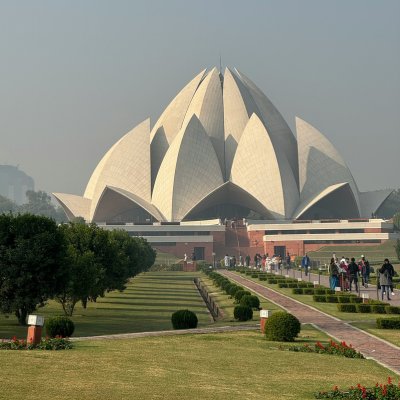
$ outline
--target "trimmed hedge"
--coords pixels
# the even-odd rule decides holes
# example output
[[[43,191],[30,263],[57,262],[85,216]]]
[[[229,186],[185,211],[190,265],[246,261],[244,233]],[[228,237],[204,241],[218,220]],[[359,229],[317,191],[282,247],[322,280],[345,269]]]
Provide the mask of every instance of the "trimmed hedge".
[[[246,321],[251,320],[253,316],[253,312],[252,308],[247,306],[239,305],[234,308],[234,318],[239,320],[240,321]]]
[[[400,329],[400,318],[377,318],[376,322],[379,329]]]
[[[308,284],[306,283],[300,283],[300,281],[297,285],[298,288],[307,288],[308,286]]]
[[[227,292],[225,293],[229,295],[230,293],[230,289],[234,284],[230,282],[231,283],[229,283],[224,286],[224,291]]]
[[[350,303],[351,301],[351,297],[346,295],[342,296],[338,296],[339,303]]]
[[[259,274],[256,274],[254,273],[250,276],[253,278],[258,278],[259,276]]]
[[[172,314],[172,316],[171,321],[174,329],[192,329],[197,327],[198,321],[197,317],[195,313],[191,311],[186,309],[187,310],[180,310]]]
[[[46,319],[44,326],[44,331],[49,337],[53,338],[57,336],[68,337],[72,336],[73,332],[74,332],[75,328],[73,321],[69,318],[65,316],[57,316]]]
[[[246,295],[250,295],[252,294],[248,291],[244,290],[240,290],[236,292],[234,296],[236,302],[239,303],[240,303],[242,297]]]
[[[267,281],[267,277],[263,276],[259,276],[259,280],[262,281]]]
[[[240,270],[240,273],[243,274],[247,271],[245,270]]]
[[[288,283],[278,283],[278,288],[287,288],[288,287]]]
[[[307,289],[301,289],[303,290],[303,294],[308,295],[314,295],[314,289],[310,288],[305,288]]]
[[[355,313],[357,312],[356,305],[354,304],[338,304],[337,307],[338,307],[338,311],[341,312]]]
[[[299,288],[293,288],[292,290],[292,294],[303,294],[303,290],[305,289]]]
[[[326,295],[313,295],[313,301],[318,302],[326,302]]]
[[[297,337],[301,329],[301,325],[298,319],[293,315],[286,312],[276,312],[271,315],[267,320],[265,324],[264,330],[267,340],[274,341],[294,341],[295,337]]]
[[[314,289],[315,296],[316,295],[326,295],[327,293],[326,294],[326,289],[323,289],[318,288]]]
[[[386,313],[385,306],[386,305],[372,304],[371,307],[371,312],[373,313],[380,314],[384,314]]]
[[[250,276],[252,273],[252,271],[246,271],[245,274],[246,276]]]
[[[329,295],[334,295],[335,294],[335,290],[333,289],[326,289],[326,294]]]
[[[267,283],[270,284],[277,284],[278,283],[276,279],[267,279]]]
[[[362,303],[363,299],[360,297],[350,297],[350,301],[351,303],[355,303],[359,304]]]
[[[326,302],[329,303],[336,303],[340,302],[338,300],[338,296],[332,295],[326,295]]]
[[[385,306],[385,310],[387,314],[400,314],[400,307],[390,306]]]
[[[248,306],[254,309],[254,308],[259,309],[260,305],[260,301],[258,297],[254,295],[244,295],[241,299],[240,301],[240,305],[244,306]]]
[[[230,287],[229,291],[229,295],[232,297],[234,297],[234,296],[236,292],[236,291],[240,290],[239,286],[238,286],[235,284],[234,284]]]
[[[358,313],[370,313],[371,311],[371,305],[367,304],[365,304],[361,303],[356,305],[356,309]]]
[[[298,288],[298,284],[296,283],[289,283],[288,286],[288,288]]]

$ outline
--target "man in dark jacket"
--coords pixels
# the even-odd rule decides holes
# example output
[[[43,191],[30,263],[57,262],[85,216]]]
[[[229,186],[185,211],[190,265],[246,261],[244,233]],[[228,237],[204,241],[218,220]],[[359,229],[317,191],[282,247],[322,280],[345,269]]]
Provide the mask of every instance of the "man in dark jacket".
[[[246,266],[249,267],[250,267],[251,258],[248,253],[245,259],[246,261]]]
[[[368,286],[368,284],[370,272],[370,265],[368,260],[366,260],[364,255],[363,254],[359,265],[359,266],[362,278],[362,284],[366,289]]]
[[[291,257],[288,251],[286,258],[286,265],[288,269],[290,267]]]
[[[348,266],[348,270],[350,273],[350,280],[349,284],[350,292],[352,291],[352,284],[354,280],[356,291],[357,293],[358,289],[358,280],[359,268],[357,264],[355,262],[355,258],[351,258],[351,261],[349,265]]]
[[[307,253],[306,252],[302,260],[302,267],[304,267],[305,275],[306,277],[308,274],[308,269],[310,265],[310,259],[307,255]]]

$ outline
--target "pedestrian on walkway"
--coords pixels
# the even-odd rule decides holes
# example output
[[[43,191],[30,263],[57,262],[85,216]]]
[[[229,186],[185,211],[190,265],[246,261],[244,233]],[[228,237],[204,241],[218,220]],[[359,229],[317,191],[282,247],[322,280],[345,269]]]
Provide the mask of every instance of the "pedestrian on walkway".
[[[231,266],[234,268],[236,267],[236,257],[234,256],[233,255],[232,260]]]
[[[250,266],[251,258],[248,253],[245,259],[246,261],[246,265],[249,269]]]
[[[302,260],[302,267],[304,267],[305,275],[306,277],[308,274],[308,269],[310,265],[310,259],[307,255],[307,253],[306,252]]]
[[[291,257],[288,251],[287,253],[286,260],[286,265],[288,269],[290,267]]]
[[[228,219],[225,217],[224,221],[225,225],[225,227],[228,227]]]
[[[362,254],[360,263],[361,269],[362,283],[363,287],[368,288],[368,284],[370,272],[370,265],[368,260],[366,260],[364,254],[363,256]]]
[[[282,269],[281,268],[282,260],[282,258],[279,254],[277,258],[278,270]]]
[[[350,274],[350,280],[349,285],[350,293],[352,290],[352,284],[354,281],[355,285],[356,293],[358,290],[358,280],[359,268],[357,264],[355,262],[355,258],[351,258],[351,261],[349,265],[348,266],[348,270]]]
[[[254,266],[255,264],[254,269],[257,269],[258,261],[258,254],[255,254],[254,259]]]
[[[240,262],[240,266],[244,266],[244,260],[242,255],[240,254],[239,258]]]
[[[339,275],[338,268],[337,266],[334,258],[331,258],[329,272],[330,270],[330,281],[331,289],[335,290],[334,289],[339,286],[339,281],[338,277]]]
[[[230,266],[230,259],[227,253],[224,259],[224,264],[226,268],[229,268]]]
[[[391,300],[389,297],[389,290],[392,285],[392,281],[391,270],[394,267],[388,262],[390,261],[386,258],[384,263],[379,271],[380,275],[381,294],[382,302],[383,300],[384,294],[386,291],[387,295],[387,300]]]

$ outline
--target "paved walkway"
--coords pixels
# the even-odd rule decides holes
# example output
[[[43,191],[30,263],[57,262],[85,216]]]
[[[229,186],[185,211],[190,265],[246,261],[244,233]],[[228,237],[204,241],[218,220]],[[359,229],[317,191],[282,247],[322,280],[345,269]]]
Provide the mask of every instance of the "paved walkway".
[[[368,358],[374,359],[375,361],[400,375],[400,348],[374,336],[349,325],[347,321],[342,321],[281,294],[260,284],[247,279],[225,270],[219,270],[220,273],[226,275],[230,279],[250,289],[254,292],[278,305],[294,315],[303,323],[309,323],[314,325],[319,329],[323,331],[336,340],[344,341],[359,350]]]
[[[229,326],[223,327],[219,327],[198,329],[178,330],[163,331],[122,334],[111,335],[97,336],[86,337],[70,338],[71,342],[79,341],[83,341],[104,340],[137,338],[153,336],[167,336],[171,335],[192,334],[199,334],[232,331],[253,330],[258,328],[259,330],[260,324],[254,324],[252,325]]]

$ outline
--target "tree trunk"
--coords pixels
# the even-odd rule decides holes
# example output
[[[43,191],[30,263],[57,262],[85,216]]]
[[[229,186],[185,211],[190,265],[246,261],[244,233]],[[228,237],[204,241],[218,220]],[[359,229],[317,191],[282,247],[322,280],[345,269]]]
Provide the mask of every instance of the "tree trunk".
[[[85,309],[86,309],[87,305],[87,298],[82,300],[81,299],[82,308]]]
[[[28,325],[27,324],[26,320],[27,314],[27,310],[23,309],[15,311],[15,314],[18,319],[19,325],[24,326]]]

